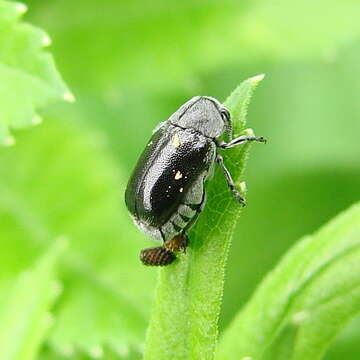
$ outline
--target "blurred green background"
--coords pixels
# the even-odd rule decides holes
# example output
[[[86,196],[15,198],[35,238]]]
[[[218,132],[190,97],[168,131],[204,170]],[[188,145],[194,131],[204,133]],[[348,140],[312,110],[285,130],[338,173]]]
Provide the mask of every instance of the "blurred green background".
[[[235,234],[229,258],[220,328],[224,328],[249,297],[263,277],[295,241],[309,233],[360,198],[360,1],[292,1],[236,0],[130,1],[57,0],[49,1],[27,1],[29,8],[26,20],[46,30],[52,39],[51,48],[60,71],[77,99],[75,104],[56,104],[43,111],[44,125],[17,133],[17,147],[1,150],[2,172],[2,202],[0,217],[7,236],[2,254],[2,288],[6,288],[15,275],[32,264],[56,236],[63,234],[69,237],[71,246],[60,276],[65,290],[55,304],[56,324],[43,351],[42,360],[73,354],[73,346],[94,357],[101,343],[118,344],[116,349],[107,353],[108,358],[122,358],[118,354],[127,353],[127,342],[136,344],[135,359],[141,348],[136,339],[142,338],[149,314],[157,270],[142,267],[137,261],[138,251],[149,241],[133,227],[122,204],[124,186],[138,156],[156,124],[163,121],[185,101],[196,94],[211,95],[222,101],[243,79],[265,72],[266,77],[256,92],[249,110],[248,126],[269,140],[266,146],[253,145],[246,174],[248,206],[244,210]],[[355,319],[331,348],[325,359],[360,359],[360,321]],[[128,332],[126,322],[119,313],[122,308],[134,318],[135,328]],[[10,192],[23,199],[18,201]]]

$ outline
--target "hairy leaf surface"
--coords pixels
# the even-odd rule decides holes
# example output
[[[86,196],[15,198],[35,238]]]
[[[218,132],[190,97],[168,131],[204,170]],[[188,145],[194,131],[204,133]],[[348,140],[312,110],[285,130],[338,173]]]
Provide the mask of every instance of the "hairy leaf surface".
[[[225,264],[234,228],[241,210],[241,206],[232,195],[227,186],[221,169],[217,168],[213,179],[209,182],[207,187],[208,201],[198,221],[189,235],[190,246],[186,253],[175,264],[160,270],[160,274],[155,303],[147,336],[145,359],[212,359],[218,334],[217,325],[223,290]],[[234,91],[226,101],[225,106],[231,111],[235,135],[244,132],[245,121],[248,104],[253,91],[263,76],[256,76],[245,81]],[[244,167],[249,148],[249,143],[244,146],[224,151],[224,159],[236,183],[239,184]]]
[[[348,321],[360,311],[360,207],[358,203],[338,216],[313,235],[304,238],[287,254],[276,268],[267,276],[245,308],[236,318],[225,333],[219,346],[217,360],[245,359],[261,360],[275,359],[280,360],[321,359],[326,348]]]

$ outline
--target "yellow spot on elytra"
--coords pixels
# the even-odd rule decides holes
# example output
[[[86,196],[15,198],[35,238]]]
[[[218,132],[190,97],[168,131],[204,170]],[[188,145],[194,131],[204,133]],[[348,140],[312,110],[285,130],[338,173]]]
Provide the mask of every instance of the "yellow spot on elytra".
[[[172,144],[174,148],[178,148],[181,145],[180,140],[180,139],[177,133],[174,134],[176,135],[174,135],[172,140]]]
[[[177,180],[181,179],[183,176],[181,172],[180,171],[176,171],[178,172],[176,173],[174,179]]]
[[[183,188],[181,188],[178,190],[182,193],[183,192]]]

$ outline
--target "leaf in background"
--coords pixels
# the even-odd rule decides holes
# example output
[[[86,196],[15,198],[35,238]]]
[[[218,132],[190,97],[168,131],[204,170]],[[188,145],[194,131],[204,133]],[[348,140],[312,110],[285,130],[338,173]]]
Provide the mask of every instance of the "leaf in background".
[[[193,76],[195,67],[202,68],[210,62],[215,63],[231,56],[235,52],[225,53],[221,50],[225,39],[230,40],[235,34],[229,32],[229,14],[236,12],[238,6],[231,0],[224,0],[220,3],[215,0],[207,1],[206,6],[202,0],[184,0],[180,2],[160,0],[149,3],[145,1],[130,2],[110,0],[99,9],[98,1],[79,0],[76,2],[65,0],[60,2],[35,2],[32,15],[35,20],[56,36],[56,47],[63,56],[58,56],[61,68],[66,70],[75,85],[85,91],[96,88],[119,100],[124,92],[140,85],[156,92],[159,86],[173,87],[181,84],[193,88],[196,81]],[[76,19],[68,17],[69,13],[77,13]],[[97,71],[87,71],[94,68]]]
[[[215,344],[218,335],[217,324],[221,303],[226,259],[232,236],[241,208],[230,192],[220,169],[216,169],[215,176],[207,185],[208,202],[193,230],[189,234],[190,243],[189,250],[175,264],[160,270],[160,277],[157,290],[155,303],[147,336],[145,359],[175,359],[213,359]],[[237,88],[225,102],[225,106],[232,112],[235,135],[244,131],[245,120],[248,103],[255,87],[262,80],[263,76],[256,76],[245,81]],[[225,161],[237,184],[240,180],[249,148],[249,144],[224,152]]]
[[[329,344],[350,319],[360,311],[360,205],[357,204],[337,217],[313,235],[305,238],[295,246],[266,278],[246,307],[236,318],[224,334],[216,356],[219,360],[244,359],[263,360],[274,359],[281,360],[320,359]]]
[[[33,18],[57,37],[54,52],[58,55],[61,66],[78,90],[86,92],[90,89],[118,101],[124,93],[136,87],[146,88],[148,92],[173,89],[178,94],[187,89],[192,93],[198,92],[202,82],[198,75],[199,71],[210,71],[232,63],[245,65],[260,60],[287,59],[321,59],[332,60],[341,46],[359,37],[360,27],[356,14],[360,11],[359,2],[352,0],[327,0],[291,2],[284,0],[274,2],[261,0],[239,2],[230,0],[214,1],[186,0],[180,2],[159,0],[149,3],[145,1],[130,2],[110,0],[99,10],[98,1],[76,0],[34,2]],[[68,13],[77,13],[76,19],[70,18]]]
[[[337,56],[337,60],[331,63],[319,62],[280,63],[269,65],[252,63],[220,68],[205,82],[207,93],[217,96],[234,81],[234,74],[241,73],[250,74],[260,70],[267,74],[267,79],[256,93],[251,105],[251,124],[258,134],[265,134],[271,141],[264,151],[262,146],[254,146],[251,151],[251,160],[247,166],[246,179],[249,190],[248,196],[251,202],[243,213],[235,231],[227,268],[224,295],[219,328],[225,329],[234,315],[248,300],[266,274],[276,265],[284,253],[304,234],[312,234],[324,223],[360,199],[360,171],[358,135],[360,131],[360,105],[358,98],[360,91],[360,80],[358,62],[360,55],[360,42],[348,44]],[[343,130],[339,132],[339,120]]]
[[[54,328],[50,335],[50,345],[61,353],[70,353],[79,349],[89,354],[101,352],[102,347],[109,346],[119,353],[128,352],[130,345],[139,349],[144,340],[155,276],[153,269],[144,268],[137,258],[144,238],[132,223],[125,208],[123,197],[125,185],[125,176],[121,174],[102,144],[99,137],[75,126],[51,119],[39,128],[19,135],[20,141],[14,149],[2,148],[0,152],[0,218],[1,228],[0,281],[5,281],[21,271],[49,246],[49,240],[63,233],[69,238],[71,246],[61,264],[64,293],[57,303]]]
[[[353,360],[351,359],[357,360],[358,356],[360,353],[359,330],[360,328],[360,312],[355,318],[351,320],[344,330],[337,336],[335,341],[330,345],[323,359],[328,360],[342,359]]]
[[[351,16],[360,12],[360,3],[353,0],[345,0],[340,2],[335,0],[321,0],[314,2],[310,0],[305,0],[297,2],[291,2],[284,0],[279,0],[275,2],[271,2],[264,0],[255,0],[244,15],[238,18],[237,30],[243,42],[243,46],[248,50],[245,55],[248,59],[261,56],[268,59],[272,57],[286,59],[323,59],[330,63],[336,58],[338,50],[345,44],[358,39],[360,31],[360,25],[356,16]],[[322,16],[326,7],[326,16]]]
[[[15,129],[37,124],[41,119],[36,113],[37,109],[56,99],[72,100],[72,96],[57,71],[51,55],[42,49],[51,43],[47,34],[40,29],[28,24],[19,22],[20,15],[26,11],[26,6],[20,3],[10,2],[0,0],[0,145],[12,145],[15,140],[10,134],[10,129]]]
[[[55,281],[56,275],[56,268],[64,249],[64,239],[58,239],[45,253],[29,270],[22,272],[13,285],[7,298],[0,309],[0,338],[1,360],[30,360],[34,359],[53,321],[50,309],[55,299],[59,294],[59,284]]]

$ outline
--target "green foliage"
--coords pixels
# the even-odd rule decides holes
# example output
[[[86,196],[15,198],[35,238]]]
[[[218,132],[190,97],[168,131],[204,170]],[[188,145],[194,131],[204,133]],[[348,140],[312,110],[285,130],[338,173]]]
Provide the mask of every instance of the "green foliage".
[[[225,264],[235,225],[239,215],[241,207],[229,191],[220,168],[216,168],[214,177],[208,185],[206,189],[208,196],[207,204],[199,219],[189,235],[190,240],[189,251],[174,265],[161,270],[155,303],[148,331],[145,359],[212,359],[216,340],[218,335],[217,325],[220,309],[223,290]],[[235,135],[243,134],[246,119],[247,107],[254,89],[264,76],[260,75],[249,79],[240,84],[226,101],[225,106],[231,111]],[[247,145],[226,151],[224,160],[228,164],[235,183],[239,184],[240,179],[243,172],[249,147],[248,143]]]
[[[9,280],[48,248],[52,238],[64,233],[69,239],[71,246],[61,262],[62,275],[61,280],[64,285],[64,292],[57,304],[55,315],[55,324],[48,341],[58,352],[67,354],[81,350],[93,353],[101,352],[102,346],[109,346],[119,353],[130,351],[130,346],[136,349],[143,340],[154,274],[143,270],[136,256],[139,246],[135,241],[140,235],[133,226],[120,199],[125,183],[97,136],[84,136],[77,127],[61,125],[58,121],[54,120],[20,137],[19,144],[14,148],[1,150],[0,160],[3,167],[0,178],[0,208],[2,236],[2,249],[0,256],[2,276]],[[135,255],[128,257],[128,251]]]
[[[50,101],[58,99],[72,100],[72,96],[56,70],[52,56],[42,49],[50,44],[50,39],[45,32],[28,24],[19,22],[19,17],[27,10],[26,6],[20,3],[10,2],[0,0],[0,145],[12,145],[15,140],[10,134],[9,129],[16,129],[39,123],[41,119],[36,112],[38,108],[44,106]]]
[[[360,91],[359,70],[360,43],[359,2],[354,0],[328,0],[292,2],[242,1],[163,0],[130,2],[110,0],[103,4],[95,0],[29,1],[28,20],[48,31],[54,43],[52,49],[62,73],[69,82],[78,100],[75,105],[60,104],[38,114],[39,110],[50,101],[71,96],[55,69],[51,55],[43,50],[50,40],[44,32],[19,20],[26,7],[18,3],[0,1],[0,144],[14,143],[11,131],[46,119],[45,125],[16,135],[19,145],[10,149],[0,147],[0,348],[8,351],[17,348],[19,356],[25,351],[37,360],[140,359],[158,270],[141,267],[136,256],[140,248],[150,245],[131,223],[122,201],[126,180],[153,127],[189,98],[200,93],[221,99],[244,78],[265,72],[268,77],[252,101],[251,126],[270,140],[267,146],[254,146],[247,171],[248,203],[235,230],[229,255],[219,331],[220,335],[266,274],[298,237],[311,233],[360,198],[360,178],[358,136],[360,129],[358,95]],[[293,278],[287,293],[281,283],[270,298],[291,304],[284,311],[283,321],[264,352],[265,359],[306,352],[307,359],[333,340],[325,360],[357,360],[359,356],[359,316],[333,341],[334,336],[352,311],[346,286],[356,282],[356,251],[340,257],[332,246],[327,254],[320,254],[319,262],[332,255],[335,260],[304,284],[306,264],[315,272],[316,262],[299,264],[299,278]],[[199,234],[206,222],[214,225],[218,215],[211,216],[208,208],[192,233],[193,247],[174,267],[161,272],[161,291],[168,289],[169,316],[184,309],[191,326],[177,318],[180,332],[169,338],[167,322],[162,335],[170,346],[178,346],[175,336],[185,337],[180,330],[186,329],[193,334],[185,349],[213,353],[224,269],[208,267],[199,275],[195,271],[226,257],[233,220],[226,219],[223,228],[208,228],[211,238],[209,245]],[[54,260],[60,271],[49,274],[49,283],[37,270],[53,250],[53,240],[64,234],[69,240],[69,249]],[[224,202],[231,201],[223,179],[216,174],[214,183],[209,185],[211,207],[220,208],[221,202],[214,204],[212,186],[223,188]],[[57,277],[64,291],[54,299],[41,292],[41,285],[52,284]],[[272,320],[250,324],[245,334],[275,326]],[[332,293],[327,285],[330,279],[341,296],[327,303],[318,288],[331,298]],[[189,282],[180,287],[183,266],[189,268]],[[203,288],[214,297],[200,304]],[[49,311],[54,324],[50,330],[44,327]],[[17,281],[28,269],[31,275],[25,284]],[[230,150],[227,164],[233,173],[237,173],[230,158],[235,155]],[[167,274],[181,275],[166,286]],[[220,250],[218,259],[213,253],[204,258],[210,248]],[[30,306],[40,311],[35,314],[21,310]],[[190,287],[196,289],[185,297],[182,292]],[[216,280],[213,288],[207,282],[212,275]],[[181,304],[176,297],[179,293],[187,301]],[[239,316],[250,312],[252,301]],[[227,237],[223,245],[215,234]],[[304,307],[312,316],[302,318]],[[152,322],[152,331],[163,326]],[[295,276],[296,269],[291,268],[288,275]],[[227,209],[238,208],[232,201]],[[201,317],[194,315],[198,307]],[[25,331],[17,331],[22,323]]]
[[[157,0],[151,4],[143,0],[132,2],[108,0],[106,5],[99,10],[98,1],[78,0],[75,6],[72,0],[65,0],[60,2],[47,2],[38,4],[39,11],[35,14],[37,22],[42,23],[49,31],[57,34],[57,46],[67,52],[67,56],[59,58],[59,62],[81,90],[87,92],[86,86],[96,86],[104,91],[103,97],[120,96],[119,87],[123,97],[127,90],[140,86],[150,92],[172,89],[178,92],[196,92],[202,89],[200,74],[204,71],[215,71],[225,65],[252,62],[262,60],[266,63],[270,59],[332,59],[340,48],[348,41],[355,39],[360,32],[360,26],[356,16],[349,16],[359,12],[360,6],[356,0],[344,0],[340,3],[335,0],[319,0],[315,2],[308,0],[296,2],[281,0],[274,2],[262,0],[240,2],[231,0],[215,1],[190,0],[176,1]],[[49,14],[56,14],[65,24],[54,23]],[[235,77],[228,85],[227,92],[239,82],[239,77]],[[67,16],[76,11],[77,21],[70,21]],[[89,72],[88,68],[99,69],[101,77],[97,71]],[[97,29],[92,28],[97,23]]]
[[[296,245],[267,277],[243,311],[238,315],[225,333],[219,347],[217,359],[227,360],[243,358],[256,359],[315,359],[320,359],[329,344],[349,320],[360,311],[360,203],[340,215],[313,235],[305,238]]]
[[[321,0],[315,2],[308,0],[297,2],[282,0],[271,2],[264,0],[260,0],[255,2],[238,22],[239,33],[244,42],[244,46],[249,50],[251,56],[263,56],[287,59],[311,59],[322,58],[330,61],[335,57],[338,50],[345,42],[355,40],[360,30],[360,26],[356,16],[349,16],[352,12],[356,13],[360,11],[360,4],[353,0],[345,0],[341,2]],[[327,16],[323,16],[325,10]],[[326,31],[320,30],[326,28]]]
[[[56,274],[56,269],[64,249],[64,239],[58,239],[49,249],[40,259],[40,260],[29,269],[20,274],[9,290],[7,297],[1,307],[0,340],[1,356],[3,360],[28,360],[35,359],[37,353],[53,321],[50,311],[52,303],[59,294],[59,284],[55,282]]]

